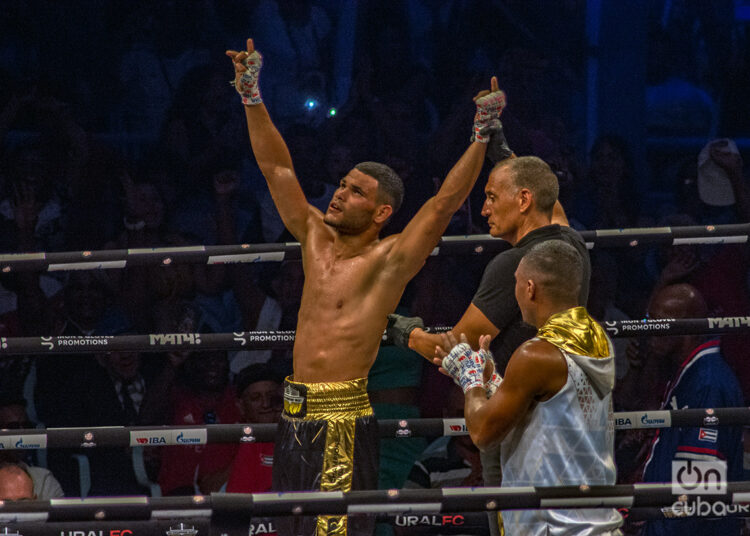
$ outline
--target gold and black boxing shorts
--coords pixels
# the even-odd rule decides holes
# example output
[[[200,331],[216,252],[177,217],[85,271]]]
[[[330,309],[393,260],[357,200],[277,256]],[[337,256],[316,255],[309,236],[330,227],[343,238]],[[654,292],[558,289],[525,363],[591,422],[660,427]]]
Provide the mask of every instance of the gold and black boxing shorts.
[[[378,477],[379,433],[367,393],[367,378],[362,378],[338,382],[310,383],[295,382],[288,377],[284,383],[284,410],[276,433],[273,473],[273,491],[344,491],[368,489],[377,489]],[[345,535],[373,534],[375,520],[372,516],[359,516],[348,521],[346,516],[289,517],[277,520],[278,535]]]

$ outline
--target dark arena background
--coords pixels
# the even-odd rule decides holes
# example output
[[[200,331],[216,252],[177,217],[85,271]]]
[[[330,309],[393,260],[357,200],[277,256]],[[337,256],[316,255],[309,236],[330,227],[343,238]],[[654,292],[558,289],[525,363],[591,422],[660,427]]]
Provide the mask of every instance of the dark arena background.
[[[323,513],[378,516],[377,535],[489,534],[484,510],[590,503],[623,509],[625,534],[641,534],[649,520],[676,517],[732,518],[735,534],[750,534],[750,428],[750,185],[750,0],[295,0],[71,1],[13,0],[0,3],[0,492],[6,465],[25,464],[34,480],[36,501],[0,503],[0,535],[119,536],[185,536],[274,534],[273,516]],[[243,50],[249,36],[265,59],[259,86],[270,114],[287,143],[309,203],[325,211],[338,182],[357,162],[373,160],[391,165],[405,181],[405,204],[383,232],[398,233],[430,196],[470,142],[475,93],[488,88],[493,74],[508,97],[501,124],[512,151],[546,160],[559,179],[561,205],[590,248],[592,270],[588,309],[614,339],[617,382],[614,393],[616,486],[601,490],[572,489],[511,496],[483,492],[478,453],[469,440],[451,381],[417,353],[383,342],[369,379],[370,398],[381,425],[379,491],[294,497],[270,495],[270,470],[273,460],[273,433],[282,393],[252,395],[250,385],[277,383],[292,370],[291,351],[304,279],[298,245],[284,228],[250,148],[242,103],[229,81],[235,76],[226,49]],[[453,218],[438,249],[407,287],[397,312],[420,317],[435,330],[454,325],[471,302],[487,262],[510,245],[489,237],[482,209],[488,162],[468,200]],[[644,467],[656,430],[693,430],[700,448],[714,449],[727,430],[744,442],[727,461],[729,486],[689,504],[674,488],[642,487]],[[720,341],[723,373],[739,386],[742,398],[730,408],[720,394],[689,410],[662,399],[676,378],[667,360],[710,341]],[[690,285],[705,300],[705,316],[673,311],[655,316],[652,297],[669,285]],[[435,460],[461,451],[462,460],[450,471]],[[435,488],[475,490],[455,496]],[[240,456],[247,444],[253,446],[251,462]]]

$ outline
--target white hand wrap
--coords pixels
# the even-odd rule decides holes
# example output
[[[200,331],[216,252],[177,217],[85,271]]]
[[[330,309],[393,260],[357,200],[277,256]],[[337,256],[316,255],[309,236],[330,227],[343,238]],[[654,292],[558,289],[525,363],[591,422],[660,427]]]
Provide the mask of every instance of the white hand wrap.
[[[489,381],[485,384],[485,388],[487,396],[487,398],[491,398],[497,390],[500,385],[502,378],[499,374],[495,372],[492,375]]]
[[[245,58],[241,63],[246,67],[246,71],[242,73],[237,82],[233,84],[240,95],[242,99],[243,104],[248,105],[253,105],[263,103],[258,85],[259,76],[262,65],[262,57],[259,52],[254,51]]]
[[[443,358],[442,366],[451,376],[456,384],[460,386],[464,393],[475,387],[484,387],[483,373],[484,367],[484,357],[478,352],[474,352],[467,343],[460,343],[453,348],[448,355]]]
[[[492,132],[501,129],[500,116],[506,104],[506,98],[503,91],[497,90],[476,100],[476,111],[471,141],[478,141],[482,143],[488,143]]]
[[[484,385],[486,395],[488,399],[494,394],[502,381],[502,378],[497,371],[497,367],[491,352],[487,350],[481,349],[477,352],[481,355],[485,363],[491,362],[493,366],[493,372],[489,380]]]

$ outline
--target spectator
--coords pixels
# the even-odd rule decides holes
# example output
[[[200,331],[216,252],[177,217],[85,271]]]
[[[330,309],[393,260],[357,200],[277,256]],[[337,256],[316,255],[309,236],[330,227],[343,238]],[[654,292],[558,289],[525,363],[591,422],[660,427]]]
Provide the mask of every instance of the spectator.
[[[734,140],[727,138],[711,140],[702,148],[697,157],[697,161],[693,158],[681,165],[678,170],[676,194],[678,211],[691,217],[701,225],[710,225],[744,222],[750,220],[750,193],[743,171],[743,159]]]
[[[266,364],[254,364],[246,367],[240,372],[235,381],[243,422],[255,424],[264,424],[277,423],[280,417],[283,403],[281,376]],[[244,493],[265,492],[271,490],[271,475],[274,444],[270,442],[242,443],[232,465],[226,491]]]
[[[636,226],[638,204],[631,201],[636,198],[636,179],[634,175],[634,167],[628,143],[617,135],[601,135],[594,142],[591,149],[589,170],[585,182],[578,187],[572,197],[575,202],[566,210],[587,229],[627,228]]]
[[[109,271],[108,277],[116,295],[124,306],[135,329],[140,332],[146,332],[152,329],[157,322],[161,307],[170,308],[174,302],[193,298],[195,289],[194,266],[179,265],[165,267],[139,266]],[[159,183],[150,174],[149,161],[134,177],[124,170],[119,177],[124,191],[124,229],[116,241],[105,245],[106,249],[129,248],[146,248],[176,246],[187,246],[184,236],[168,231],[169,212],[172,207],[166,203]]]
[[[45,413],[47,427],[64,426],[90,427],[105,426],[132,426],[139,423],[139,413],[150,383],[143,369],[140,353],[123,351],[98,354],[92,357],[85,356],[79,364],[75,375],[67,376],[63,386],[58,386],[52,396],[48,397],[47,404],[56,404],[55,414]],[[78,450],[58,449],[50,451],[48,457],[49,466],[60,479],[65,490],[72,494],[83,494],[85,490],[80,490],[80,469],[70,454],[82,455],[87,458],[90,470],[90,495],[110,495],[143,494],[144,490],[138,482],[133,469],[133,458],[131,449],[127,447],[99,447],[95,449],[82,449]]]
[[[304,280],[302,265],[299,261],[283,261],[280,265],[267,267],[256,285],[248,278],[242,279],[237,277],[234,282],[234,291],[242,307],[245,330],[276,331],[295,330]],[[254,363],[274,363],[277,370],[287,370],[291,373],[292,349],[277,348],[273,350],[242,350],[234,352],[231,358],[231,371],[236,374],[244,367]],[[257,298],[264,298],[254,309]]]
[[[120,96],[112,113],[118,130],[125,133],[144,136],[148,139],[155,139],[163,125],[169,106],[177,96],[181,81],[193,67],[208,63],[209,55],[207,47],[202,46],[199,19],[204,25],[206,21],[196,9],[199,4],[180,4],[176,2],[166,2],[153,5],[143,4],[128,5],[118,16],[117,32],[121,32],[123,47],[116,73],[119,78],[115,87],[127,88]]]
[[[750,288],[747,283],[750,270],[750,258],[745,244],[731,244],[685,245],[668,248],[665,252],[657,285],[662,286],[678,283],[688,283],[696,288],[706,303],[708,316],[743,316],[750,308]],[[698,180],[686,180],[681,191],[681,209],[689,213],[672,216],[674,221],[678,221],[680,225],[685,225],[750,222],[750,193],[743,172],[743,160],[731,139],[712,140],[699,154],[697,173],[690,174]],[[722,355],[737,376],[746,401],[750,400],[750,363],[746,358],[750,336],[747,332],[727,333],[722,338]]]
[[[167,416],[166,422],[171,425],[228,424],[240,422],[241,418],[234,389],[229,383],[229,367],[226,351],[213,350],[202,352],[184,352],[171,354],[154,386],[154,393],[159,399],[160,411],[151,406],[149,416]],[[163,495],[207,494],[222,489],[227,480],[232,461],[237,453],[237,445],[231,444],[190,445],[160,447],[161,462],[158,479]],[[153,398],[148,402],[156,402]]]
[[[714,340],[701,343],[701,337],[696,335],[677,337],[653,337],[648,341],[647,358],[663,363],[663,370],[670,373],[661,380],[670,380],[662,401],[662,409],[733,407],[744,406],[744,401],[737,379],[722,357],[720,340]],[[651,445],[643,475],[643,482],[672,482],[672,468],[675,462],[699,458],[704,461],[724,462],[726,466],[726,478],[730,481],[743,480],[743,452],[741,427],[706,428],[684,427],[659,429]],[[649,318],[701,318],[706,316],[706,304],[696,288],[686,284],[665,286],[655,292],[649,308]],[[645,535],[693,534],[712,535],[739,534],[739,518],[729,518],[714,520],[691,519],[650,520],[646,525]]]
[[[33,482],[33,491],[35,498],[42,500],[62,497],[64,494],[61,485],[49,470],[34,464],[36,451],[23,452],[7,451],[0,454],[0,463],[15,463],[22,467],[31,477]],[[0,401],[0,429],[6,430],[25,429],[31,429],[35,427],[30,421],[26,411],[26,402],[23,398],[3,397]],[[26,454],[22,460],[21,453]]]
[[[332,90],[335,56],[341,53],[333,45],[335,30],[333,24],[324,9],[314,3],[298,0],[280,1],[260,0],[252,14],[252,34],[258,42],[264,44],[264,54],[277,60],[264,66],[265,77],[264,97],[274,118],[283,126],[309,121],[312,125],[322,118],[324,113],[332,104]]]
[[[662,136],[702,136],[707,134],[712,125],[716,123],[718,104],[707,91],[697,83],[694,76],[697,66],[689,64],[695,56],[686,53],[684,43],[668,32],[660,29],[654,29],[651,33],[651,49],[648,55],[645,117],[649,135]],[[698,41],[699,37],[695,36],[691,40]],[[680,30],[681,34],[689,34]]]
[[[48,328],[47,332],[38,335],[91,336],[118,333],[126,330],[127,322],[119,309],[111,304],[113,300],[108,288],[99,273],[87,271],[70,272],[63,293],[62,308],[49,308],[43,311],[45,315],[38,317],[41,324]],[[96,370],[96,359],[89,354],[67,354],[63,359],[53,356],[43,356],[36,360],[36,382],[34,394],[35,406],[39,420],[49,426],[77,426],[76,420],[70,421],[69,408],[79,406],[82,402],[77,395],[77,391],[70,386],[80,385],[85,373],[91,370]]]
[[[19,147],[11,154],[6,163],[9,180],[0,200],[0,246],[7,251],[29,252],[34,251],[53,251],[62,249],[63,235],[61,230],[63,211],[62,203],[55,189],[60,178],[56,173],[62,164],[54,160],[53,155],[38,142]]]
[[[616,258],[607,251],[599,251],[591,255],[592,266],[591,279],[591,288],[587,308],[592,316],[600,322],[629,320],[629,318],[622,310],[618,308],[615,302],[619,280],[619,272]],[[628,361],[626,355],[628,344],[628,339],[622,338],[616,338],[613,342],[616,366],[616,376],[618,380],[626,374],[628,366]]]
[[[628,142],[619,136],[609,134],[598,137],[591,148],[590,165],[586,182],[578,187],[573,195],[574,203],[570,208],[571,216],[588,229],[614,229],[638,227],[642,225],[638,211],[642,204],[632,202],[639,199],[633,162]],[[646,249],[642,247],[610,251],[617,267],[627,267],[627,277],[620,277],[616,288],[615,305],[630,318],[635,317],[643,311],[648,294],[644,289],[651,289],[651,281],[644,277],[646,270],[640,268],[645,264]]]
[[[32,500],[36,499],[32,478],[25,468],[21,464],[6,462],[0,462],[0,500],[18,501],[25,500]]]

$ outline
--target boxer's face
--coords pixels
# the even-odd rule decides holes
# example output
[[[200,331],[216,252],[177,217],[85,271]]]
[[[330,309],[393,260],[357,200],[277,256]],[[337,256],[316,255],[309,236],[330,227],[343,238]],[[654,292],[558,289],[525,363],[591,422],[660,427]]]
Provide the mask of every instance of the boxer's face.
[[[340,182],[339,187],[335,192],[324,217],[324,222],[344,234],[359,234],[366,230],[373,222],[383,205],[378,202],[378,183],[376,179],[356,169],[352,169]]]

